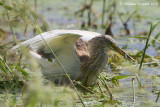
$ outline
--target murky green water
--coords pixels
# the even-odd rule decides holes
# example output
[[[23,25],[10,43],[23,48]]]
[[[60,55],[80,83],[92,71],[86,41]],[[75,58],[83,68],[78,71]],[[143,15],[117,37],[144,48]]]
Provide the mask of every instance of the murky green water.
[[[113,93],[114,99],[118,100],[121,103],[116,103],[115,106],[121,106],[132,107],[130,106],[139,107],[144,107],[142,106],[151,107],[156,107],[160,106],[160,102],[159,100],[156,104],[155,101],[157,97],[155,93],[156,91],[160,91],[160,67],[159,65],[155,67],[153,66],[147,67],[149,66],[144,66],[143,71],[142,69],[141,76],[142,88],[138,88],[138,83],[135,79],[135,96],[136,94],[135,102],[133,102],[133,96],[132,83],[131,78],[126,78],[119,80],[119,85],[112,88],[111,89]],[[87,12],[85,13],[83,17],[80,17],[76,18],[75,16],[75,12],[82,8],[84,3],[84,0],[47,0],[49,1],[43,0],[37,0],[37,12],[48,22],[50,29],[50,30],[59,29],[81,29],[81,25],[82,21],[87,23]],[[149,32],[150,25],[150,21],[151,22],[155,21],[160,18],[159,15],[160,5],[151,6],[151,5],[147,6],[139,5],[138,8],[137,14],[128,22],[129,28],[131,32],[131,36],[130,38],[127,34],[126,36],[125,33],[123,29],[123,26],[117,14],[114,15],[113,22],[112,31],[120,47],[127,47],[126,50],[141,50],[143,49],[145,44],[145,40],[141,40],[134,38],[135,39],[131,38],[134,36],[140,36],[140,33],[147,32]],[[121,14],[125,14],[121,17],[125,21],[128,17],[136,8],[136,6],[120,5],[121,2],[124,2],[124,0],[119,0],[121,1],[117,1],[117,7],[116,7]],[[151,46],[148,48],[146,53],[154,57],[158,55],[160,55],[160,51],[157,48],[158,47],[160,46],[159,43],[156,43],[156,48],[155,47]],[[122,67],[121,71],[117,72],[123,75],[134,75],[138,73],[136,70],[134,71],[135,67],[137,70],[138,66],[136,66],[129,69],[127,69]],[[101,14],[102,10],[102,0],[95,0],[93,4],[93,9],[97,11],[97,13]],[[104,34],[105,30],[105,29],[98,25],[102,24],[100,19],[95,22],[98,26],[99,27],[97,29],[89,28],[87,30],[94,31]],[[93,98],[88,100],[88,102],[86,98],[85,104],[89,106],[97,105],[101,105],[102,103]],[[19,36],[20,39],[26,39],[32,37],[33,37],[34,33],[29,33],[28,36],[24,37],[25,36]],[[152,36],[153,38],[159,31],[159,26],[155,30]],[[148,0],[148,2],[158,2],[155,0]],[[141,0],[140,3],[146,2],[145,0]],[[3,94],[0,98],[1,102],[3,98]],[[106,13],[105,19],[107,19],[108,14]],[[110,105],[104,104],[103,106],[112,106]],[[19,32],[19,35],[24,34],[21,32]],[[106,2],[106,8],[109,4],[107,4]],[[130,0],[130,3],[134,1]],[[86,0],[88,2],[91,0]],[[108,0],[105,1],[109,3]],[[94,18],[93,16],[90,18]],[[11,38],[8,40],[12,40]],[[160,62],[158,59],[158,63]],[[31,3],[33,3],[32,0]],[[148,35],[143,35],[146,36]],[[131,66],[133,65],[128,65]]]

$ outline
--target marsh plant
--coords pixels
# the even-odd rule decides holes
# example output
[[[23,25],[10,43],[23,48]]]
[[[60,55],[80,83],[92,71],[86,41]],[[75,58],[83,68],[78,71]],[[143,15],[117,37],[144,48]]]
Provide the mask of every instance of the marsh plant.
[[[28,1],[30,0],[2,0],[0,3],[0,94],[0,106],[5,107],[16,107],[20,106],[31,107],[51,107],[68,106],[66,107],[75,106],[97,106],[108,106],[112,105],[119,106],[134,106],[133,102],[139,102],[139,105],[158,105],[158,103],[153,103],[159,101],[160,90],[159,89],[160,78],[158,74],[160,62],[159,51],[159,42],[160,44],[159,36],[160,34],[158,29],[159,21],[151,21],[154,23],[144,22],[149,23],[147,31],[140,32],[132,36],[133,29],[130,25],[131,23],[135,24],[139,23],[139,20],[147,20],[146,16],[141,16],[139,7],[137,5],[132,11],[125,9],[128,12],[120,11],[119,2],[115,0],[111,1],[105,0],[81,0],[76,6],[76,10],[69,8],[73,6],[68,7],[61,1],[55,0],[52,4],[61,3],[59,5],[63,4],[62,8],[56,7],[58,11],[62,15],[62,10],[65,11],[63,15],[67,15],[68,11],[74,10],[73,16],[69,18],[70,21],[73,17],[77,20],[83,22],[77,27],[80,29],[85,29],[103,31],[107,34],[114,36],[113,28],[116,29],[121,29],[126,33],[117,32],[120,36],[124,34],[128,36],[123,37],[127,42],[132,43],[136,41],[145,43],[141,49],[136,49],[136,52],[131,51],[127,53],[132,56],[135,60],[134,62],[128,62],[112,51],[108,60],[109,61],[107,69],[98,77],[100,82],[95,87],[85,87],[79,82],[72,81],[70,85],[62,86],[56,85],[52,82],[45,79],[39,71],[39,67],[33,58],[28,53],[28,48],[22,47],[20,52],[11,52],[10,49],[15,45],[21,42],[25,38],[31,38],[26,35],[37,35],[50,30],[53,25],[54,29],[63,28],[59,26],[69,26],[67,25],[59,23],[56,26],[56,21],[50,25],[50,23],[45,16],[39,15],[38,10],[39,7],[38,0]],[[146,50],[151,47],[156,50],[158,55],[156,56],[148,55]],[[122,28],[118,28],[116,24],[118,19],[120,21]],[[55,9],[54,4],[51,8],[47,7],[47,12]],[[128,46],[122,41],[124,45],[122,48],[127,50]],[[98,9],[97,3],[99,3],[102,8]],[[149,75],[152,71],[156,74]],[[42,0],[44,4],[48,2]],[[129,42],[128,39],[134,39]],[[76,23],[76,27],[80,23]],[[68,0],[69,3],[73,0]],[[152,103],[147,101],[152,100]],[[136,28],[134,28],[135,32],[136,32]],[[152,70],[148,73],[151,68]]]

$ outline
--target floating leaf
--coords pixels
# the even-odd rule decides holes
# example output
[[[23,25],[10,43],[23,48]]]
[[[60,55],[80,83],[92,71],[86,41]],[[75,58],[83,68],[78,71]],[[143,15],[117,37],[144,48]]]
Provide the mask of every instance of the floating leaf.
[[[145,36],[133,36],[135,37],[130,37],[133,38],[144,39],[148,38]]]
[[[132,77],[127,75],[128,76],[122,76],[118,75],[120,76],[115,76],[111,79],[113,80],[124,79],[122,78]]]

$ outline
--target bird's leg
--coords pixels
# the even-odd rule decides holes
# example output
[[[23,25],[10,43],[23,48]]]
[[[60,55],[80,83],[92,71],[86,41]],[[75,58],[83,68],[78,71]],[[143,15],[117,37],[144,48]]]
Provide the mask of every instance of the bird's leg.
[[[110,96],[110,100],[113,101],[114,99],[111,91],[109,87],[106,83],[103,77],[100,75],[100,80],[105,87],[107,91]]]
[[[108,85],[105,83],[105,86],[108,92],[108,93],[110,96],[111,101],[115,100],[114,99],[111,91]]]
[[[99,87],[101,93],[104,95],[104,94],[100,86],[99,82],[97,82],[97,86]]]
[[[94,71],[90,70],[87,72],[86,71],[83,81],[82,85],[83,84],[85,87],[87,84],[88,78],[91,73],[92,72]]]

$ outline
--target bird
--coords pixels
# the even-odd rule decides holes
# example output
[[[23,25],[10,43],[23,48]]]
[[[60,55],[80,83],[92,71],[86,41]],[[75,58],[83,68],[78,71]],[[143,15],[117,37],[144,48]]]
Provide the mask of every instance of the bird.
[[[116,42],[111,36],[107,35],[103,35],[99,33],[90,31],[80,30],[72,30],[60,29],[58,30],[54,30],[43,33],[36,36],[32,38],[18,44],[11,49],[13,51],[19,50],[22,46],[27,48],[29,49],[29,53],[32,57],[32,58],[36,60],[40,67],[40,71],[42,72],[43,76],[45,76],[52,80],[56,81],[60,81],[63,83],[68,83],[67,77],[64,71],[65,70],[72,80],[80,81],[84,86],[91,86],[97,83],[99,73],[101,73],[105,67],[108,61],[108,54],[109,50],[113,50],[117,52],[126,58],[130,60],[133,60],[130,56],[119,47]],[[55,77],[54,75],[59,75],[59,77]],[[60,61],[61,65],[59,63]]]

